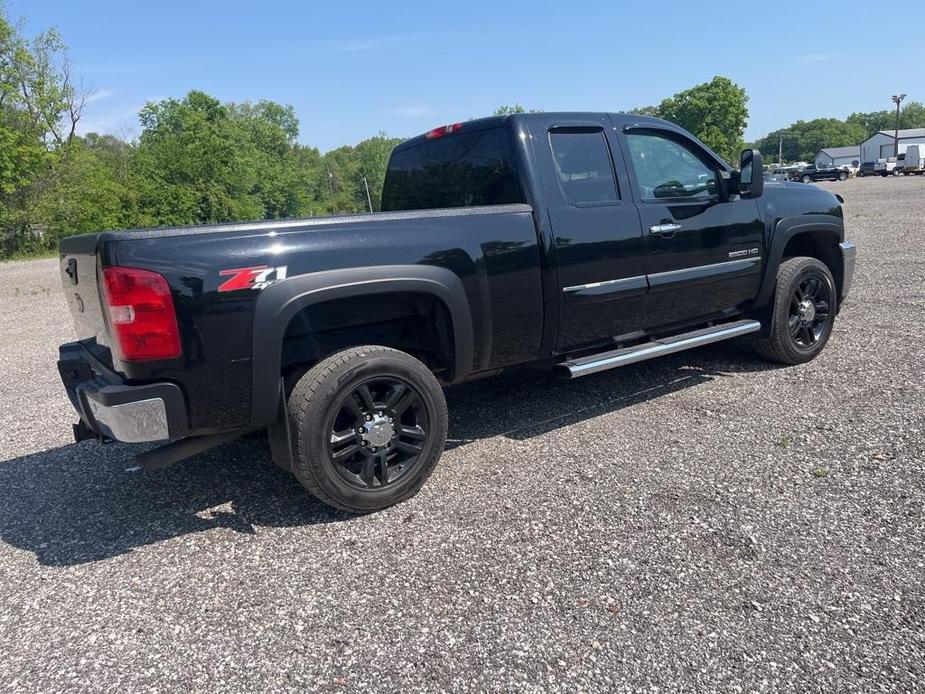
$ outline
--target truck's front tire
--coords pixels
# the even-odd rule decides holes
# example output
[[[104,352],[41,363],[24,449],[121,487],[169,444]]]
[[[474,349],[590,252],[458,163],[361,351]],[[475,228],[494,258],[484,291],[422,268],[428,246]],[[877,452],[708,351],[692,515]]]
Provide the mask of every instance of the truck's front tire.
[[[435,467],[443,451],[447,432],[447,411],[442,389],[433,374],[423,363],[403,352],[380,346],[364,346],[343,350],[319,362],[299,380],[289,397],[288,404],[293,441],[293,473],[311,493],[330,506],[356,513],[368,513],[386,508],[409,498],[419,491]]]
[[[754,340],[753,344],[758,354],[771,361],[793,365],[807,362],[815,358],[825,346],[831,334],[837,307],[837,297],[834,280],[827,266],[818,259],[809,257],[795,257],[783,261],[778,269],[770,335],[766,338]]]

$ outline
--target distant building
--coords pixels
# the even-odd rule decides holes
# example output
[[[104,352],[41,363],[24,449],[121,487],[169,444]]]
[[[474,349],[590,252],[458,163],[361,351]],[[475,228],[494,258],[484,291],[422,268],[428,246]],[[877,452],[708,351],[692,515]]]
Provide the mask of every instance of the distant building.
[[[814,160],[817,167],[826,167],[833,166],[837,167],[846,166],[858,166],[860,162],[860,158],[861,146],[825,148],[817,153]]]
[[[882,130],[870,137],[861,144],[861,162],[875,162],[881,158],[895,157],[895,130]],[[925,145],[925,128],[899,130],[899,153],[904,153],[908,145],[916,144]]]

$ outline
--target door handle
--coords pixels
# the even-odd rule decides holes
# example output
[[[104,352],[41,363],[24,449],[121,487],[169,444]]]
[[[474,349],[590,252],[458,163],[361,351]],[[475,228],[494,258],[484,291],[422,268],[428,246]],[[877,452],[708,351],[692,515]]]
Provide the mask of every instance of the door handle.
[[[656,235],[671,235],[682,229],[682,225],[675,223],[665,223],[661,224],[650,226],[650,233]]]

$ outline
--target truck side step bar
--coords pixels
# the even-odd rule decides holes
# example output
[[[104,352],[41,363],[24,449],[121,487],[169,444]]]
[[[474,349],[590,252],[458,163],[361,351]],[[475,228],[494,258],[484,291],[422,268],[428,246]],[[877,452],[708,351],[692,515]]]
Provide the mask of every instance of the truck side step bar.
[[[575,378],[635,363],[740,336],[761,330],[761,323],[753,320],[739,320],[672,336],[629,347],[596,354],[564,362],[561,366],[566,369],[568,378]]]

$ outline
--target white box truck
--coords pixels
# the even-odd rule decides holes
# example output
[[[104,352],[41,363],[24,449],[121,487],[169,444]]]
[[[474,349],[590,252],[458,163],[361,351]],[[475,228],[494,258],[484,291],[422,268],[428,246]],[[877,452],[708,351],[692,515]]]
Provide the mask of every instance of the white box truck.
[[[925,174],[925,145],[909,145],[906,150],[902,171],[904,175],[916,175]]]

